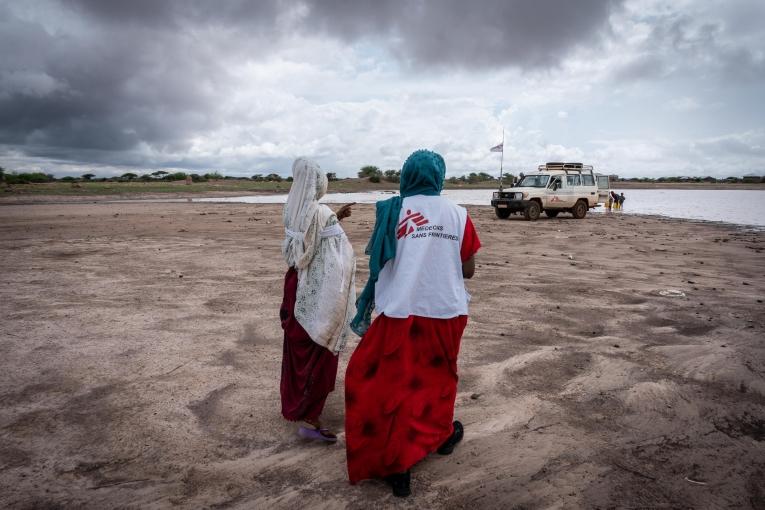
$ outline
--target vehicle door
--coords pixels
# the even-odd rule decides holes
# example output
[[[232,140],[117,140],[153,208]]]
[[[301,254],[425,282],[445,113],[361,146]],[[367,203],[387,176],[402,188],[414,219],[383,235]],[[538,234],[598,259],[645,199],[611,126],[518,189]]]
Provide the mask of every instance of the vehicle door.
[[[582,189],[587,198],[590,207],[595,206],[598,202],[598,193],[596,185],[594,176],[591,174],[581,174]]]
[[[542,201],[544,209],[553,209],[565,207],[562,200],[561,195],[563,191],[563,180],[561,175],[552,175],[542,197]]]
[[[610,186],[609,177],[606,175],[597,175],[598,201],[598,203],[607,203],[608,197],[610,190]]]
[[[564,176],[564,191],[561,195],[565,207],[572,207],[580,197],[582,189],[580,175],[578,174],[568,174]]]

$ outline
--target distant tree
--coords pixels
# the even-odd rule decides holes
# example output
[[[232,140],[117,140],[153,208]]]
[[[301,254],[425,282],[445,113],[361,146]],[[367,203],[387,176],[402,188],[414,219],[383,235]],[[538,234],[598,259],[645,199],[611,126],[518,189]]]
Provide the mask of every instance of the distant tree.
[[[195,174],[191,174],[190,176],[193,182],[205,182],[206,180],[201,175],[194,173]]]
[[[401,172],[400,170],[389,169],[391,170],[386,170],[384,173],[385,180],[392,183],[396,183],[400,182],[400,178]]]
[[[448,178],[447,181],[450,184],[458,184],[459,182],[458,178],[456,176],[452,176]]]
[[[502,183],[505,184],[511,184],[514,182],[515,178],[514,174],[508,173],[503,173],[502,179]]]
[[[285,182],[293,182],[293,180],[294,180],[292,176],[288,176],[285,180],[287,181]]]
[[[153,177],[149,174],[142,174],[139,178],[140,180],[144,182],[148,182],[153,180]]]
[[[0,167],[0,182],[4,182],[5,174],[5,169],[2,167]]]
[[[206,179],[211,180],[223,179],[222,175],[216,171],[216,172],[207,173],[202,176]]]
[[[379,183],[381,179],[379,174],[374,174],[369,177],[369,181],[373,183]]]
[[[75,182],[77,179],[75,177],[71,176],[65,176],[60,179],[63,182]]]
[[[332,172],[329,172],[326,174],[328,181],[332,182],[333,181],[338,181],[336,173]]]
[[[121,175],[121,179],[131,181],[137,178],[138,177],[137,174],[129,172]]]
[[[283,180],[281,176],[275,173],[269,173],[265,178],[266,181],[273,182],[280,182]]]
[[[86,173],[81,176],[83,180],[90,181],[94,176],[95,178],[95,175],[91,173]]]
[[[478,176],[479,181],[490,181],[495,180],[493,176],[485,172],[480,172],[479,171]]]
[[[256,174],[251,177],[252,180],[257,182],[261,181],[265,180],[264,179],[262,174]]]
[[[152,172],[151,175],[158,179],[161,179],[165,177],[168,173],[167,171],[159,170],[158,171]]]
[[[174,172],[176,173],[168,174],[165,178],[166,180],[171,181],[176,181],[185,180],[187,176],[188,175],[184,172]]]
[[[368,165],[361,168],[358,173],[358,178],[370,178],[373,176],[381,177],[382,174],[378,167],[370,165]]]

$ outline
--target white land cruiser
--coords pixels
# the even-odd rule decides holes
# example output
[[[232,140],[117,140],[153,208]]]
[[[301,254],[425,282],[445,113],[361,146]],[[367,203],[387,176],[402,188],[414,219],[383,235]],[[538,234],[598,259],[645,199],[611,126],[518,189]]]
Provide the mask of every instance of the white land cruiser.
[[[610,186],[608,176],[594,173],[592,166],[579,163],[565,163],[551,162],[538,166],[538,172],[526,175],[513,187],[506,191],[501,189],[493,194],[491,203],[498,218],[506,219],[513,213],[522,212],[526,220],[536,221],[543,212],[552,219],[562,212],[568,212],[578,219],[584,218],[588,210],[606,201]]]

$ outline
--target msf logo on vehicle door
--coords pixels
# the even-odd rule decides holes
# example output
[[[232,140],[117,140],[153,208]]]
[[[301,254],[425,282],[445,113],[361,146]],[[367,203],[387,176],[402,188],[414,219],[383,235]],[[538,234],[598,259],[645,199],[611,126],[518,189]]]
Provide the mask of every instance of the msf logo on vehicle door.
[[[414,232],[415,227],[419,227],[429,223],[429,220],[424,217],[420,212],[413,212],[410,210],[406,210],[406,216],[399,223],[397,227],[397,239],[400,239]]]

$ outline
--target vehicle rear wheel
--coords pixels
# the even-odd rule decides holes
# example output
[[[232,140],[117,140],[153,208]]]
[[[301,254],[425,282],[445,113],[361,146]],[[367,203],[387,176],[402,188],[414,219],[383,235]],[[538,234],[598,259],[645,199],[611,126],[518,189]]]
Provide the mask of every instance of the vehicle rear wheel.
[[[556,210],[545,210],[545,212],[546,216],[550,218],[556,218],[560,211]]]
[[[585,217],[588,209],[588,207],[584,200],[579,200],[574,206],[572,210],[573,217],[577,219],[581,219]]]
[[[501,219],[506,219],[510,217],[511,211],[507,208],[499,208],[495,207],[495,213],[497,217]]]
[[[529,221],[536,221],[539,217],[541,212],[541,208],[538,202],[532,200],[526,207],[524,211],[524,218]]]

